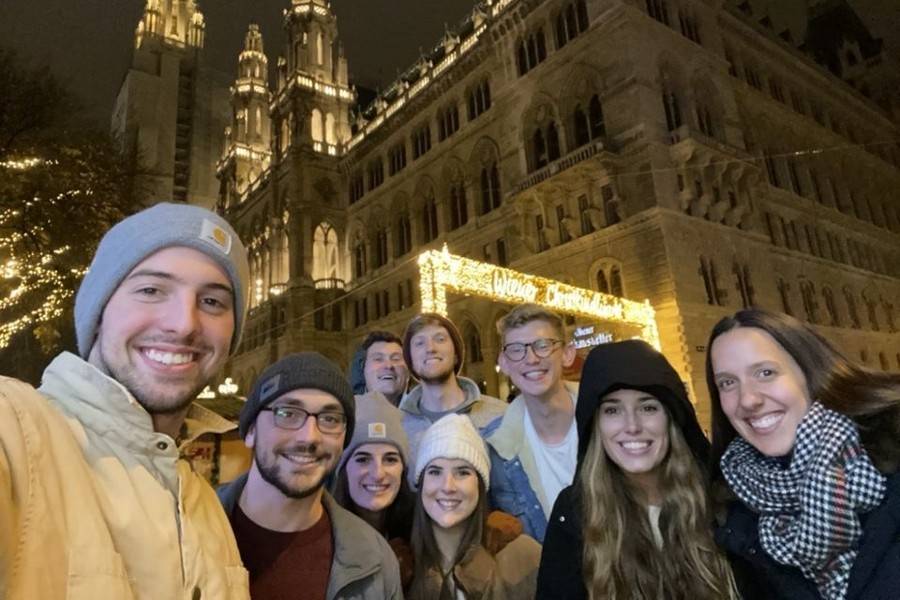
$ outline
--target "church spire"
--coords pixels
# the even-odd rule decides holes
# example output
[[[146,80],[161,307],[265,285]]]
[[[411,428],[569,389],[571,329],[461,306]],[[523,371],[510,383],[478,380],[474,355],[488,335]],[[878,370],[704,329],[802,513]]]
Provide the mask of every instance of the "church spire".
[[[270,94],[268,87],[268,62],[263,50],[263,38],[258,26],[251,24],[245,37],[244,46],[238,58],[238,75],[231,90],[232,122],[226,131],[226,146],[224,155],[217,168],[218,176],[223,181],[221,204],[227,207],[238,201],[249,185],[268,169],[271,157],[270,142],[271,137],[269,108]]]
[[[144,12],[135,32],[135,47],[140,48],[148,39],[157,39],[167,44],[176,46],[202,48],[205,40],[205,21],[203,15],[197,7],[195,0],[146,0]]]

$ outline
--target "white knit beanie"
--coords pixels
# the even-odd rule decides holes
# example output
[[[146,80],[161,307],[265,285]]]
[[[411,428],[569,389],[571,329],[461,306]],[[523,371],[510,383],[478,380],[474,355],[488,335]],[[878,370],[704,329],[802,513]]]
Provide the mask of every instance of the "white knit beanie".
[[[416,455],[415,478],[416,483],[427,465],[436,458],[455,459],[465,460],[480,474],[486,490],[489,486],[490,474],[490,463],[486,446],[468,417],[460,414],[452,413],[441,418],[429,427],[420,441]]]

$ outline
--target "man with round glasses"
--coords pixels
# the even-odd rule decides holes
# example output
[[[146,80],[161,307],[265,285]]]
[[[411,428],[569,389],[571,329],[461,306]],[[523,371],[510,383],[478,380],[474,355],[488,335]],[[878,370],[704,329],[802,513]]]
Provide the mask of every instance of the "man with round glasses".
[[[575,357],[575,348],[566,341],[563,320],[557,315],[535,304],[521,304],[497,322],[501,346],[498,365],[520,392],[511,403],[498,427],[486,439],[492,461],[490,491],[492,506],[516,516],[522,521],[525,533],[543,543],[549,514],[559,492],[572,482],[576,465],[578,440],[575,419],[575,407],[578,391],[577,384],[562,380],[563,369],[571,365]]]
[[[342,452],[353,435],[355,402],[351,387],[335,364],[316,352],[290,354],[266,369],[258,379],[240,415],[239,432],[254,455],[249,472],[219,489],[219,497],[233,526],[243,562],[250,574],[250,590],[253,600],[287,597],[310,599],[345,597],[366,599],[402,597],[398,565],[388,543],[362,520],[339,506],[324,489],[327,477],[336,468]]]

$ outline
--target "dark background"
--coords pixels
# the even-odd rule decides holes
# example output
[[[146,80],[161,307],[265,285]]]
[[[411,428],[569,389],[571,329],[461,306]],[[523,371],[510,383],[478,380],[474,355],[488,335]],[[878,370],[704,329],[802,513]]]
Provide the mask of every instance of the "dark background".
[[[46,64],[82,98],[90,116],[106,127],[120,83],[129,65],[134,31],[145,4],[145,0],[0,0],[0,44],[12,47],[33,64]],[[442,35],[446,24],[452,28],[472,10],[476,0],[333,0],[332,8],[338,18],[338,25],[353,82],[370,87],[385,87],[418,57],[420,49],[434,46]],[[291,0],[197,0],[206,20],[206,55],[212,66],[229,74],[235,73],[237,59],[248,24],[255,21],[260,25],[271,67],[280,51],[282,38],[281,14]],[[894,55],[900,47],[900,0],[849,0],[877,37],[883,37]],[[779,11],[807,0],[768,0],[774,19]],[[766,4],[766,0],[753,0],[753,6]]]

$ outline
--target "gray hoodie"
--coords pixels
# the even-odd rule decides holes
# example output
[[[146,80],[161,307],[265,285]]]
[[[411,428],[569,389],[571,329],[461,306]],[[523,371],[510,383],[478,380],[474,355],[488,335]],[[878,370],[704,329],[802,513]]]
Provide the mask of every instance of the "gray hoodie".
[[[457,376],[457,381],[465,396],[465,400],[458,406],[447,412],[438,414],[423,411],[421,406],[422,386],[417,384],[401,401],[399,407],[403,414],[403,427],[407,434],[410,446],[409,463],[414,465],[419,443],[425,432],[432,423],[442,416],[451,412],[468,416],[483,439],[497,428],[508,405],[497,398],[482,394],[474,381],[465,377]],[[410,477],[414,476],[411,468]],[[415,486],[416,481],[409,482]]]

